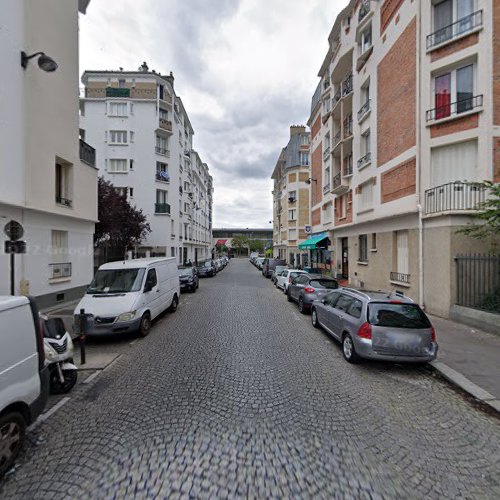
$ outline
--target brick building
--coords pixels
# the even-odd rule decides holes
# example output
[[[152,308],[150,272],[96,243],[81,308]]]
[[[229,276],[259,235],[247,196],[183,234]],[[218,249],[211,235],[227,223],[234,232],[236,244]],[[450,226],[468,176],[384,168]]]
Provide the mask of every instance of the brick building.
[[[311,185],[311,220],[313,233],[327,233],[332,245],[320,264],[356,286],[402,290],[433,313],[448,317],[456,293],[455,258],[458,253],[489,250],[491,242],[477,241],[456,233],[457,229],[470,222],[475,209],[486,193],[463,182],[500,179],[500,2],[491,0],[448,0],[424,1],[402,0],[368,1],[352,0],[337,18],[328,39],[329,48],[319,72],[320,81],[314,94],[308,124],[311,129],[311,177],[318,180]]]

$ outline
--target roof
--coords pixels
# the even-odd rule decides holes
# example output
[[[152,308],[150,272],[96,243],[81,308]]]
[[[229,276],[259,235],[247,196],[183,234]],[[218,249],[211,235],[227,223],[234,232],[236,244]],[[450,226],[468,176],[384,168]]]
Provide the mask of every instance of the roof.
[[[171,261],[176,261],[176,257],[164,257],[160,258],[143,258],[120,261],[111,262],[104,264],[99,267],[99,270],[117,269],[121,268],[125,269],[144,268],[151,264],[158,262]]]
[[[349,287],[345,287],[344,290],[352,293],[358,295],[363,295],[366,300],[376,301],[387,302],[396,300],[405,303],[413,303],[412,299],[404,295],[393,290],[385,291],[387,290],[371,290],[357,289]]]

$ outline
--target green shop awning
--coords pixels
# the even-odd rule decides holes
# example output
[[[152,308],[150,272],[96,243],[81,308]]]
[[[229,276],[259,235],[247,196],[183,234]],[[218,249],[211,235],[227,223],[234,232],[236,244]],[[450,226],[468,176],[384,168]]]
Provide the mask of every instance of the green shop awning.
[[[328,236],[322,235],[321,236],[313,237],[303,241],[303,242],[299,243],[298,247],[300,250],[313,249],[317,248],[319,243],[323,242],[326,239],[328,239]]]

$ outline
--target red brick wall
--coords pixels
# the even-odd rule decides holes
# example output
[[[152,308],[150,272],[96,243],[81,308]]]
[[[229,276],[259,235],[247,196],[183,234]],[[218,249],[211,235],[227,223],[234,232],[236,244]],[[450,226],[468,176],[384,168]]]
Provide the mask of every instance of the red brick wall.
[[[416,193],[416,159],[413,158],[381,174],[381,194],[382,204]]]
[[[494,146],[493,156],[494,168],[493,179],[496,183],[500,182],[500,137],[496,137],[494,138],[493,139],[494,143],[493,148]]]
[[[478,43],[479,39],[478,33],[475,33],[468,36],[446,45],[441,48],[435,50],[431,52],[431,61],[433,62],[447,56],[452,54],[458,51],[471,46]]]
[[[385,30],[390,22],[396,14],[400,7],[404,2],[404,0],[385,0],[381,8],[381,33]]]
[[[321,208],[319,208],[317,209],[312,211],[312,215],[311,219],[313,227],[314,226],[319,225],[321,222]]]
[[[321,116],[319,113],[311,128],[311,142],[321,129]]]
[[[322,144],[320,143],[317,148],[313,152],[311,158],[311,177],[316,180],[316,182],[312,181],[311,183],[312,199],[312,207],[318,203],[322,200]]]
[[[377,123],[378,131],[377,136],[378,166],[382,165],[416,145],[416,19],[414,18],[392,47],[378,66],[378,110]]]
[[[431,137],[434,138],[475,128],[477,128],[479,124],[479,114],[473,114],[464,117],[443,123],[431,126]]]
[[[493,3],[494,32],[493,35],[493,72],[494,110],[494,125],[500,125],[500,2],[496,0]]]

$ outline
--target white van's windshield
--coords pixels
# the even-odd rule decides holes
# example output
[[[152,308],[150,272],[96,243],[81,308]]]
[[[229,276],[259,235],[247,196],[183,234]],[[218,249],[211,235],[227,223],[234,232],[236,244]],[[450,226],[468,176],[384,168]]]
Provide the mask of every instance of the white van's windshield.
[[[143,268],[136,269],[128,268],[129,269],[103,270],[98,270],[94,279],[87,290],[87,294],[110,293],[122,293],[139,291],[143,280],[145,269]]]

